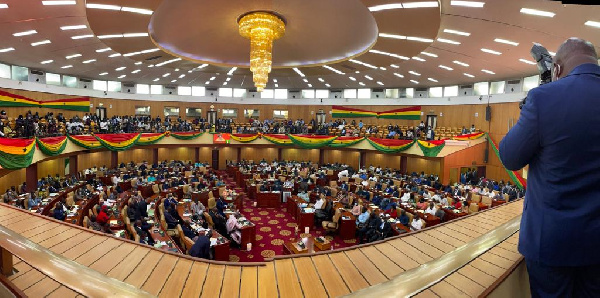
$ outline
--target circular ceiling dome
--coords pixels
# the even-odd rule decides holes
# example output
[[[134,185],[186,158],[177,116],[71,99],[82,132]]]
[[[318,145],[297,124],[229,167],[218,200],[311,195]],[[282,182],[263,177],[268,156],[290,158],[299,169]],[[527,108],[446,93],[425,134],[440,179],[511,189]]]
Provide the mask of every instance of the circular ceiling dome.
[[[249,67],[250,42],[239,34],[238,20],[240,16],[253,11],[271,11],[282,17],[286,23],[284,36],[276,41],[273,48],[273,68],[323,65],[337,62],[360,55],[369,50],[376,43],[378,36],[377,22],[367,7],[360,0],[308,0],[296,1],[282,0],[258,1],[236,0],[164,0],[156,9],[148,25],[149,34],[155,44],[165,52],[189,61],[234,67]]]

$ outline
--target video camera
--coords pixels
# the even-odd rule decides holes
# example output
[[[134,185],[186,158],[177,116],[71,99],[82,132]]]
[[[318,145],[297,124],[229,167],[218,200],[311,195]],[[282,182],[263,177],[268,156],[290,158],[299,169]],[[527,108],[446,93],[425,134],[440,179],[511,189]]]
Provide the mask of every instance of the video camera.
[[[543,85],[552,81],[552,71],[553,59],[547,49],[540,44],[536,43],[535,42],[530,52],[531,55],[537,63],[538,70],[540,74],[540,81],[539,86]],[[520,110],[525,105],[527,97],[526,99],[525,97],[519,105]]]

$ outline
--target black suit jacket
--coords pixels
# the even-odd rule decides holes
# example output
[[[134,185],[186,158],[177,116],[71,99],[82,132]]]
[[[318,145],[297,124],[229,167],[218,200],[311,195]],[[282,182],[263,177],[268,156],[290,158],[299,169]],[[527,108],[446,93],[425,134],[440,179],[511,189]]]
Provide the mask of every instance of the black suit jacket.
[[[197,240],[193,245],[190,250],[190,255],[194,257],[208,259],[210,258],[210,241],[208,237],[204,236],[199,236]]]

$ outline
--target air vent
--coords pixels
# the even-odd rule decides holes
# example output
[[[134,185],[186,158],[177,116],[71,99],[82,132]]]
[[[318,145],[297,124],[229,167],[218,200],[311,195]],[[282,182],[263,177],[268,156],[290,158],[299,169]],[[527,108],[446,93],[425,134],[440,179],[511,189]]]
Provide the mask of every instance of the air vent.
[[[90,79],[80,78],[80,82],[92,83],[91,82],[93,81]]]
[[[373,87],[372,92],[381,93],[385,92],[384,91],[384,89],[380,88],[374,88]]]
[[[248,92],[251,93],[256,93],[257,91],[257,89],[256,88],[255,88],[248,89]]]
[[[135,87],[135,84],[133,83],[122,83],[122,86],[127,88],[131,88]]]
[[[458,87],[461,89],[472,89],[473,87],[473,85],[462,85]]]
[[[31,74],[40,75],[44,75],[44,72],[43,71],[35,70],[31,70],[30,72]]]
[[[420,92],[428,92],[428,89],[426,88],[416,88],[415,91]]]
[[[518,85],[520,84],[520,80],[511,80],[506,82],[508,83],[506,84],[513,85]]]
[[[158,59],[164,57],[161,55],[157,56],[155,56],[145,59],[146,61],[150,61]]]

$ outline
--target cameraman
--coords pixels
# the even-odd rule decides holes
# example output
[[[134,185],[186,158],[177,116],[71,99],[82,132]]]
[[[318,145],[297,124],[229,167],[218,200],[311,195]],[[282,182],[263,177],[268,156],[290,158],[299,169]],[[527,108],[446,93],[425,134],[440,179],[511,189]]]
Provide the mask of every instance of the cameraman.
[[[597,54],[592,43],[572,37],[561,45],[552,63],[552,82],[531,90],[523,107],[518,121],[501,142],[499,150],[502,163],[510,170],[518,170],[529,164],[528,185],[520,228],[519,251],[524,255],[530,279],[532,297],[592,297],[600,294],[600,256],[597,252],[600,245],[600,139],[600,104],[600,71]]]

